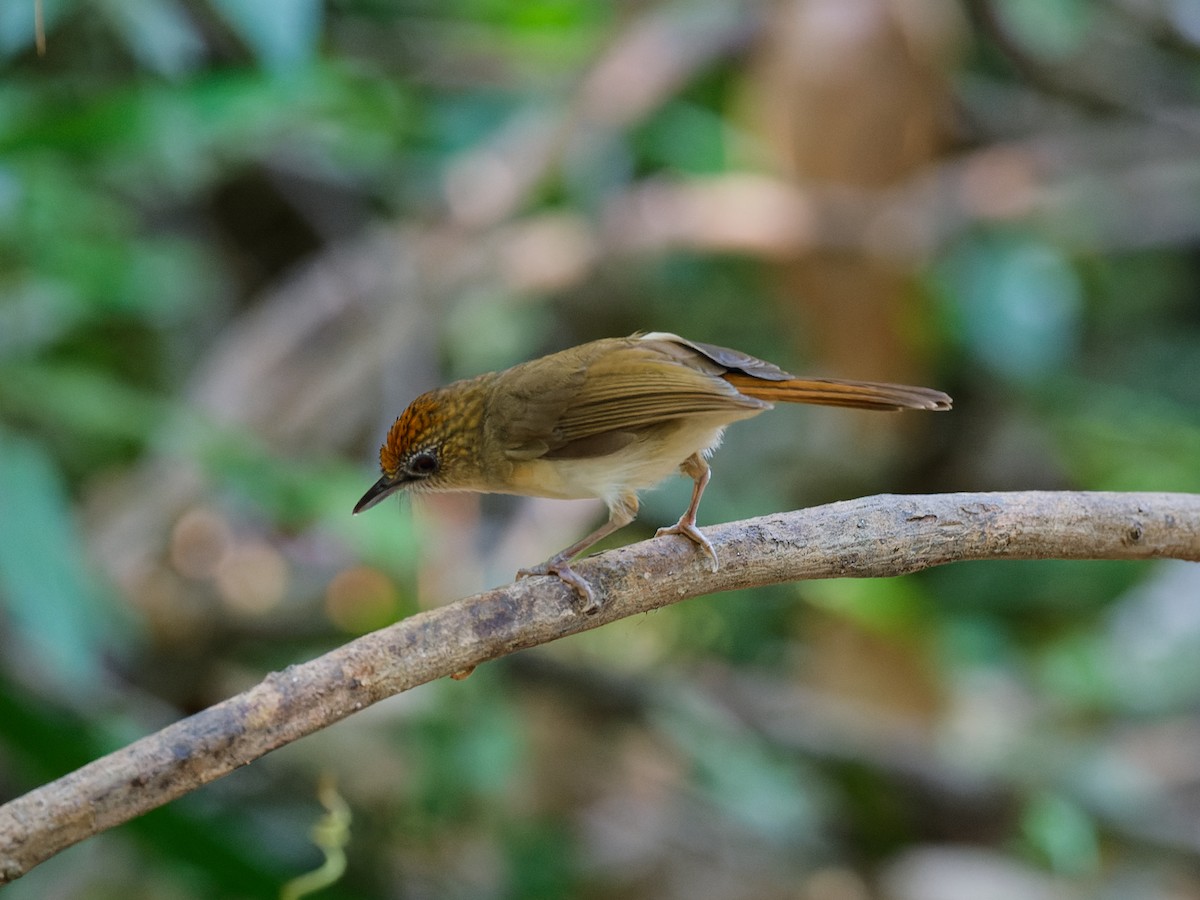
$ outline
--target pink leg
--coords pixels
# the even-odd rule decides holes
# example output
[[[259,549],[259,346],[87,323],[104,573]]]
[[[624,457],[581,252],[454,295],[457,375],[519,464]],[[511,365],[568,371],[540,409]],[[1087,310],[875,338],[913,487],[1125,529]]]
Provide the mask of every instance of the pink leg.
[[[583,613],[591,615],[598,611],[600,606],[589,584],[570,567],[570,560],[605,537],[633,521],[639,508],[636,494],[631,493],[621,497],[609,506],[609,519],[605,524],[575,543],[538,565],[518,570],[517,579],[537,575],[553,575],[575,590],[584,602]]]
[[[656,536],[675,534],[685,536],[705,550],[712,560],[712,571],[717,572],[719,564],[716,552],[710,541],[702,534],[696,525],[696,516],[700,500],[711,476],[711,469],[699,453],[690,456],[680,466],[680,472],[694,479],[694,485],[691,500],[687,509],[675,525],[658,529]]]

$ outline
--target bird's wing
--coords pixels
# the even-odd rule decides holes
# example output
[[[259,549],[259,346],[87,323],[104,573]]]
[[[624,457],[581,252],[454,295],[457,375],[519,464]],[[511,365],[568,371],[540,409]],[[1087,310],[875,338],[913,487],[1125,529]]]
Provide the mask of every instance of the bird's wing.
[[[712,371],[717,373],[736,372],[767,381],[786,381],[796,377],[773,364],[737,350],[686,339],[672,333],[654,332],[634,336],[642,341],[657,344],[664,351],[692,361],[694,366],[699,356],[714,365]]]
[[[678,354],[689,354],[693,365],[711,363],[722,378],[743,394],[763,400],[877,410],[899,410],[904,409],[947,410],[952,406],[951,398],[941,391],[908,385],[811,377],[797,377],[768,362],[735,350],[685,339],[670,333],[653,333],[640,336],[642,340],[656,341]]]
[[[602,456],[616,451],[670,421],[694,415],[729,413],[731,421],[770,407],[770,403],[743,395],[720,377],[728,368],[687,344],[637,337],[597,342],[562,353],[558,369],[519,367],[508,374],[515,402],[507,403],[506,454],[513,459],[584,457]],[[556,371],[556,378],[546,379],[546,371]]]

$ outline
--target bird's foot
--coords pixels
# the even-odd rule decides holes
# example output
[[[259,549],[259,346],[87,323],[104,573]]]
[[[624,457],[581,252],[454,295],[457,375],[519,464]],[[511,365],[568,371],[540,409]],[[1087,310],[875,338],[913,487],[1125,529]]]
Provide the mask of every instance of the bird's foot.
[[[656,537],[666,535],[679,535],[684,536],[703,549],[711,559],[712,563],[711,571],[716,572],[719,568],[719,562],[715,549],[712,544],[702,533],[695,524],[694,520],[689,520],[687,516],[683,516],[675,525],[659,528],[656,533]]]
[[[558,560],[553,558],[541,564],[531,567],[519,569],[516,575],[517,579],[540,575],[557,576],[562,582],[575,591],[582,601],[581,611],[586,615],[593,615],[599,611],[601,605],[589,584],[570,567],[568,560]]]

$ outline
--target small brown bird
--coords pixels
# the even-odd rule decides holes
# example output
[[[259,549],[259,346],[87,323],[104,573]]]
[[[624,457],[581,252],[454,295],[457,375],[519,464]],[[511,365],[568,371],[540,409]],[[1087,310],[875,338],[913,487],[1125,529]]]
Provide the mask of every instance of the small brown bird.
[[[592,342],[492,373],[453,383],[417,397],[392,425],[379,454],[383,476],[360,498],[353,513],[363,512],[396,490],[491,492],[566,499],[600,498],[608,505],[608,522],[538,566],[520,570],[516,576],[555,575],[582,595],[587,613],[599,608],[589,584],[570,567],[571,560],[592,545],[635,519],[639,490],[653,486],[677,469],[695,482],[690,503],[677,523],[656,533],[684,535],[705,550],[717,570],[716,550],[696,526],[697,507],[711,474],[706,458],[719,444],[726,425],[769,409],[777,401],[880,410],[949,410],[952,398],[939,391],[920,387],[793,376],[770,363],[731,349],[690,341],[670,333],[655,332]]]

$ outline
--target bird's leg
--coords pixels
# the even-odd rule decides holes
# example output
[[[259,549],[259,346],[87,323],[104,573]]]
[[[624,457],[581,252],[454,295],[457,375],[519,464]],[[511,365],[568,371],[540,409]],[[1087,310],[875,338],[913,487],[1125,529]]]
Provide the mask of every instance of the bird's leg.
[[[687,509],[675,525],[658,529],[656,536],[675,534],[685,536],[698,545],[709,555],[712,561],[712,571],[716,572],[719,567],[718,557],[712,544],[700,531],[696,525],[696,516],[700,500],[711,476],[711,468],[699,453],[694,453],[679,466],[681,473],[693,478],[694,484],[691,500]]]
[[[607,522],[580,540],[561,551],[539,565],[518,570],[516,577],[521,578],[537,575],[554,575],[575,591],[583,601],[583,613],[590,615],[596,613],[600,606],[589,584],[570,567],[570,560],[605,537],[633,521],[639,508],[636,494],[630,493],[621,496],[609,504],[609,518]]]

